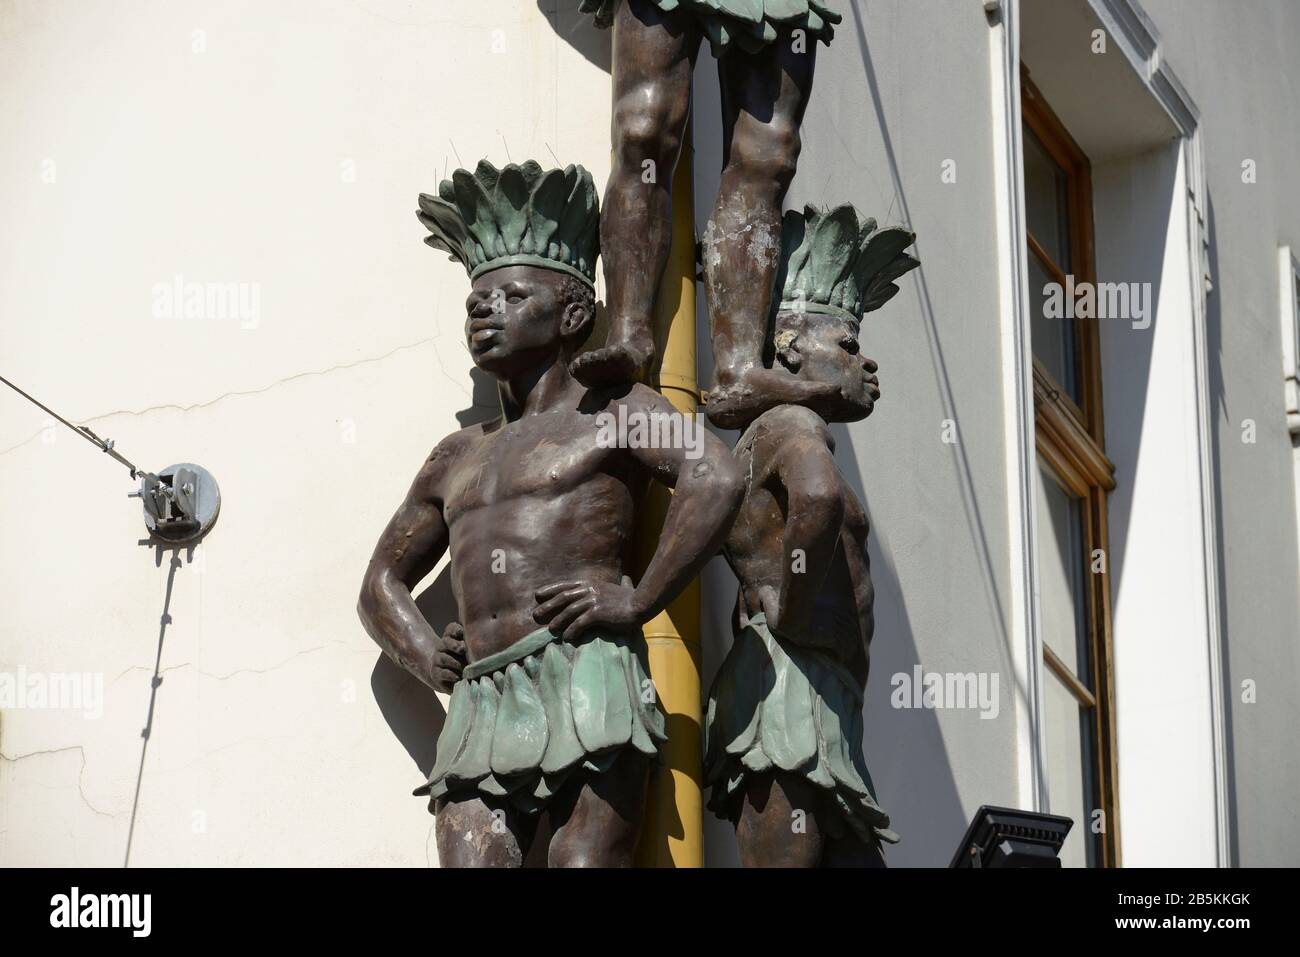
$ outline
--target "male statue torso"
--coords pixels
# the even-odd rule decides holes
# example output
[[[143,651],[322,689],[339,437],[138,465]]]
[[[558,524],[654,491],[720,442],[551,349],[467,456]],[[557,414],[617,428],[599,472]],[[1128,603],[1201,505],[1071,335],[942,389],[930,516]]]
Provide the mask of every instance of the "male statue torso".
[[[785,575],[794,561],[805,566],[807,556],[786,561],[783,541],[788,527],[784,516],[791,497],[776,464],[784,460],[801,462],[806,471],[810,462],[819,462],[826,470],[828,507],[842,515],[836,535],[838,543],[829,556],[824,578],[809,604],[806,626],[801,626],[802,643],[834,657],[865,684],[869,662],[869,646],[874,628],[872,585],[867,554],[869,525],[865,510],[850,485],[833,465],[834,443],[824,425],[813,412],[798,406],[780,406],[759,417],[738,443],[735,451],[742,473],[749,476],[746,496],[728,539],[725,553],[740,581],[740,612],[748,618],[763,612],[778,601]]]

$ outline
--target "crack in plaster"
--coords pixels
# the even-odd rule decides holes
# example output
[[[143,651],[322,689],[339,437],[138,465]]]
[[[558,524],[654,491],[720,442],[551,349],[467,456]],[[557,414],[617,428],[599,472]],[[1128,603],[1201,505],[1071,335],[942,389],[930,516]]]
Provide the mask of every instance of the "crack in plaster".
[[[117,815],[98,809],[88,798],[84,789],[83,779],[87,761],[83,746],[78,745],[59,748],[38,750],[12,756],[0,752],[0,761],[6,761],[12,764],[16,764],[29,758],[49,755],[72,751],[78,752],[81,762],[77,780],[77,789],[82,802],[96,815],[116,820]]]
[[[311,370],[295,373],[255,389],[227,392],[210,399],[188,405],[170,404],[160,404],[136,410],[115,410],[80,420],[80,424],[87,424],[118,416],[140,417],[155,411],[171,410],[186,412],[207,408],[227,399],[262,394],[299,379],[326,375],[364,365],[383,361],[401,352],[437,341],[441,336],[433,336],[399,346],[380,356],[368,357],[351,362],[335,365],[322,370]],[[36,440],[43,433],[44,429],[34,433],[26,439],[8,448],[0,450],[0,456],[6,455]],[[449,376],[438,357],[438,363],[441,373],[463,392],[465,388]]]
[[[199,670],[201,676],[220,681],[224,681],[239,674],[267,674],[283,667],[298,658],[318,651],[325,650],[335,645],[341,645],[355,652],[359,652],[359,649],[352,649],[348,642],[334,641],[329,643],[300,651],[277,663],[265,668],[239,668],[224,674],[220,674]],[[153,667],[136,665],[128,667],[113,679],[114,683],[127,674],[134,671],[154,672]],[[167,667],[155,673],[161,676],[171,671],[194,667],[193,662],[186,662]],[[363,649],[368,653],[370,649]]]

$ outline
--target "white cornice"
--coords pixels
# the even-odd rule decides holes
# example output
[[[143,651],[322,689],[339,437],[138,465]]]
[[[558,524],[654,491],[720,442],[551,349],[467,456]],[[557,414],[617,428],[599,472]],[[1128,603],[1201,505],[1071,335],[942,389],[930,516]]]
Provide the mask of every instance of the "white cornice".
[[[1137,0],[1088,0],[1093,11],[1135,70],[1144,80],[1184,136],[1192,136],[1199,122],[1199,113],[1183,85],[1163,57],[1159,33]]]

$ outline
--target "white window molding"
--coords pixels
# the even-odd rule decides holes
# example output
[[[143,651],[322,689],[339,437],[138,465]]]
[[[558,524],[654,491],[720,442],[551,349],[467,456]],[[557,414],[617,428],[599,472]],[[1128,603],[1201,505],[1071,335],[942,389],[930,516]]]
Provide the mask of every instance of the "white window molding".
[[[1288,429],[1293,436],[1300,434],[1300,262],[1290,246],[1280,246],[1278,256],[1280,324],[1282,339],[1283,379],[1285,406]]]
[[[1018,798],[1021,806],[1040,811],[1047,807],[1045,744],[1043,738],[1042,641],[1033,485],[1037,471],[1034,426],[1032,359],[1029,349],[1030,296],[1026,254],[1020,73],[1019,0],[985,3],[990,29],[989,43],[994,157],[995,227],[999,249],[1000,341],[1008,534],[1011,568],[1008,627],[1015,683],[1024,690],[1023,704],[1017,708]]]

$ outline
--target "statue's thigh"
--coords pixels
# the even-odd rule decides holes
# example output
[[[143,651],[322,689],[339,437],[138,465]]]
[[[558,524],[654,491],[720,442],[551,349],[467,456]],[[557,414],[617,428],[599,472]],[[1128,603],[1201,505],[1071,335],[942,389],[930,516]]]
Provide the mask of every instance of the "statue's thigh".
[[[777,867],[808,868],[821,866],[826,848],[826,839],[819,821],[823,801],[818,789],[797,775],[778,772],[752,776],[748,781],[736,825],[736,833],[741,862],[744,867]]]
[[[435,834],[440,867],[457,868],[495,867],[510,868],[521,867],[536,830],[537,820],[535,816],[526,816],[503,803],[474,796],[461,799],[442,799],[437,804],[435,820]]]
[[[644,816],[649,764],[648,759],[639,752],[628,749],[603,773],[577,776],[569,782],[549,808],[554,831],[548,854],[548,867],[632,867],[637,841]]]
[[[680,8],[666,12],[653,0],[625,0],[615,13],[612,32],[612,50],[615,67],[613,78],[616,96],[620,89],[626,90],[635,85],[660,83],[664,90],[676,90],[684,81],[688,93],[692,69],[701,41],[701,35],[697,20],[690,11]]]

